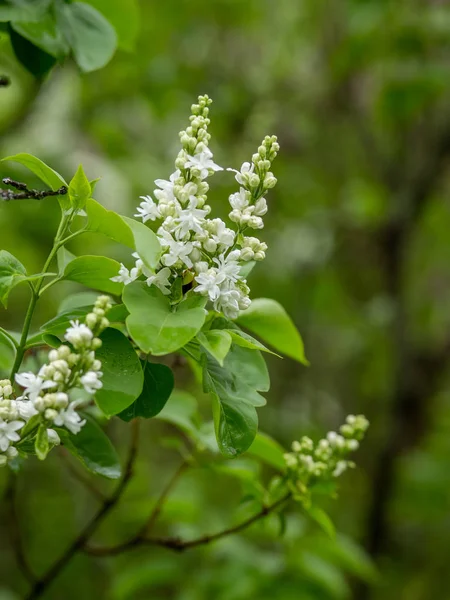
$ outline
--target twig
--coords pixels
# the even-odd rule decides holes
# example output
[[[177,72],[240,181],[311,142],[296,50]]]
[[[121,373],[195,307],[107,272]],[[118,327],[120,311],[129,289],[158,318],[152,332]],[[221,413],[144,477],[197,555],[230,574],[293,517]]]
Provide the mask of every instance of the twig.
[[[61,459],[64,463],[69,473],[97,498],[101,502],[105,501],[107,498],[105,494],[95,486],[89,478],[82,473],[76,468],[74,466],[70,460],[65,449],[61,448],[59,455]]]
[[[37,579],[30,566],[23,547],[16,505],[16,475],[11,471],[5,493],[5,498],[7,505],[9,508],[9,527],[11,542],[15,555],[18,566],[23,575],[29,582],[33,583]]]
[[[260,520],[273,512],[287,502],[292,496],[291,491],[284,496],[269,506],[264,506],[259,512],[236,525],[225,529],[214,534],[205,535],[189,540],[183,540],[177,537],[155,538],[140,538],[137,536],[121,544],[110,547],[88,547],[83,550],[87,553],[96,556],[113,556],[140,546],[157,546],[179,552],[214,542],[226,537],[240,532],[246,529],[254,523]]]
[[[34,584],[25,600],[33,600],[42,596],[42,595],[65,567],[72,559],[83,547],[113,508],[116,506],[127,486],[133,474],[133,470],[138,448],[139,430],[139,423],[135,419],[132,423],[132,439],[129,453],[125,467],[124,474],[121,480],[112,496],[104,500],[102,505],[78,536],[66,550]]]
[[[19,190],[19,192],[14,192],[10,189],[6,190],[0,190],[0,199],[5,201],[29,199],[33,199],[40,200],[46,197],[53,196],[64,195],[68,193],[68,190],[66,186],[61,186],[57,191],[49,190],[43,190],[29,189],[25,183],[19,182],[7,177],[2,180],[3,184]]]

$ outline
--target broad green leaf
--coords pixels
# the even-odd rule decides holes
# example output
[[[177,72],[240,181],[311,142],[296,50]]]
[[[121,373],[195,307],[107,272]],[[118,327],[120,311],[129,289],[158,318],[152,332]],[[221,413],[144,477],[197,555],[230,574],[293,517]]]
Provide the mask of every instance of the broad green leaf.
[[[142,260],[149,268],[153,270],[157,267],[161,253],[161,246],[155,233],[144,224],[128,217],[121,217],[130,228],[132,232],[134,240],[134,247]]]
[[[57,18],[58,24],[61,29],[73,52],[75,60],[82,71],[89,72],[102,68],[110,61],[114,54],[117,46],[117,36],[114,28],[106,18],[97,10],[88,4],[81,2],[75,2],[68,4],[60,4],[57,8]]]
[[[98,256],[83,256],[74,259],[65,266],[63,277],[64,279],[77,282],[89,287],[111,294],[118,295],[122,294],[123,284],[111,281],[111,278],[117,276],[120,266],[118,262],[110,258]]]
[[[89,470],[94,473],[110,479],[118,479],[121,474],[121,469],[118,455],[110,440],[92,417],[84,413],[83,418],[87,420],[80,432],[75,435],[62,428],[55,428],[61,439],[63,445]]]
[[[87,201],[85,209],[88,216],[87,230],[89,231],[102,233],[111,239],[130,248],[135,249],[134,237],[130,228],[124,221],[121,216],[113,211],[108,210],[95,200],[91,198]]]
[[[20,21],[29,22],[37,22],[44,18],[46,12],[52,0],[24,0],[20,2],[2,2],[0,6],[0,22]]]
[[[36,454],[39,460],[44,460],[47,456],[50,449],[50,446],[47,432],[47,428],[45,424],[41,424],[38,429],[37,434],[35,441],[35,446],[34,446]]]
[[[55,171],[38,158],[30,154],[24,153],[20,153],[18,154],[9,156],[0,160],[5,161],[10,161],[19,163],[26,167],[50,188],[54,191],[56,191],[62,187],[67,187],[67,184],[61,175]]]
[[[230,349],[232,340],[230,334],[225,331],[219,330],[211,330],[204,332],[200,332],[196,335],[199,342],[216,360],[222,366],[225,359]]]
[[[11,369],[14,362],[15,356],[15,351],[14,347],[12,343],[6,335],[0,330],[0,378],[2,378],[1,373],[5,374],[9,373]]]
[[[72,261],[77,258],[77,257],[63,246],[57,252],[57,256],[58,274],[63,275],[66,266]]]
[[[284,457],[284,450],[281,445],[280,445],[268,435],[261,432],[258,432],[253,443],[248,450],[248,453],[278,470],[284,472],[286,468]]]
[[[100,204],[91,198],[87,201],[86,210],[88,217],[88,222],[87,227],[89,231],[102,233],[108,237],[137,251],[146,266],[153,270],[157,266],[161,253],[161,247],[155,233],[145,225],[135,220],[123,217],[112,211],[107,210]]]
[[[104,15],[109,22],[114,26],[118,37],[118,43],[119,47],[125,50],[130,51],[134,50],[137,36],[140,28],[139,11],[138,0],[126,0],[126,4],[121,0],[86,0],[86,1]]]
[[[79,210],[84,208],[88,199],[91,197],[91,186],[89,181],[84,172],[82,165],[79,165],[77,170],[69,185],[68,194],[69,192],[69,198],[72,208]]]
[[[126,409],[118,415],[125,421],[129,421],[136,417],[151,418],[156,416],[163,409],[173,390],[174,384],[174,378],[172,370],[166,365],[147,362],[144,367],[144,383],[141,395]]]
[[[43,332],[57,336],[62,336],[70,325],[70,321],[75,320],[83,321],[86,315],[92,308],[92,306],[85,306],[83,307],[75,308],[61,313],[52,319],[45,323],[40,328],[41,332]],[[32,342],[33,338],[29,338],[29,342]]]
[[[309,364],[305,356],[303,342],[300,335],[295,326],[283,307],[275,300],[263,298],[252,300],[250,307],[240,313],[237,323],[253,332],[270,345],[283,354],[296,360],[305,365]]]
[[[45,344],[53,348],[57,348],[61,345],[61,341],[58,337],[51,334],[42,334],[42,339]]]
[[[196,335],[204,323],[206,312],[204,308],[205,299],[197,295],[188,297],[175,307],[171,306],[169,300],[155,287],[149,287],[143,282],[135,282],[126,286],[123,295],[123,301],[130,313],[126,321],[129,333],[134,340],[143,351],[155,355],[164,355],[180,349]]]
[[[88,291],[72,294],[63,299],[61,303],[58,308],[58,314],[59,314],[83,307],[88,307],[92,306],[95,302],[98,296],[98,292]]]
[[[258,391],[265,392],[269,391],[270,387],[270,379],[267,367],[264,359],[259,351],[246,348],[233,344],[224,362],[224,368],[233,374],[237,380],[244,381],[246,385]]]
[[[144,381],[142,367],[138,357],[129,340],[119,331],[109,327],[101,335],[102,345],[96,352],[96,356],[101,362],[103,375],[102,379],[103,387],[97,391],[95,398],[96,403],[107,416],[116,415],[131,405],[141,394]]]
[[[13,287],[14,287],[21,282],[27,280],[27,274],[25,268],[20,261],[11,254],[5,250],[0,250],[0,300],[6,309],[9,294]]]
[[[191,438],[197,442],[199,434],[197,408],[197,402],[196,398],[184,390],[174,389],[169,399],[162,410],[156,417],[175,426],[187,434]]]
[[[246,348],[255,350],[259,350],[263,352],[269,353],[280,358],[282,357],[269,349],[260,342],[245,332],[236,327],[237,328],[229,329],[225,330],[231,335],[232,340],[234,344]]]
[[[48,12],[40,17],[39,22],[14,22],[10,25],[17,33],[42,50],[57,59],[64,57],[69,53],[70,49],[59,28],[58,28],[53,14]]]
[[[307,513],[320,527],[330,538],[334,538],[336,534],[336,531],[333,523],[331,519],[325,511],[321,508],[313,504],[307,507],[304,507]]]
[[[213,398],[213,413],[216,436],[220,451],[226,456],[232,457],[243,452],[249,448],[256,436],[258,421],[255,405],[261,405],[260,399],[264,400],[259,394],[224,368],[210,355],[205,353],[203,359],[203,385],[204,391],[211,394]]]

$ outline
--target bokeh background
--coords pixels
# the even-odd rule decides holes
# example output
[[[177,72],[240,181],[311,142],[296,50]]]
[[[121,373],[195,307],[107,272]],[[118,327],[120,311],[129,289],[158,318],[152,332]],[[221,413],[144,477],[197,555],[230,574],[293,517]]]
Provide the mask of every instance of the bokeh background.
[[[333,541],[300,515],[289,514],[284,537],[274,539],[275,521],[214,546],[179,555],[163,550],[139,550],[117,558],[93,560],[80,555],[45,596],[52,599],[73,598],[208,600],[345,600],[425,600],[449,598],[450,574],[447,566],[450,541],[450,402],[449,393],[450,325],[450,8],[446,0],[164,0],[141,0],[141,28],[136,53],[119,52],[105,69],[82,76],[70,62],[52,72],[47,81],[38,85],[15,61],[5,44],[0,59],[1,71],[11,75],[12,85],[0,91],[0,155],[31,151],[69,178],[81,161],[90,178],[102,177],[95,198],[110,208],[131,216],[140,196],[153,191],[153,179],[170,175],[178,148],[178,131],[185,127],[190,104],[203,92],[212,96],[212,148],[219,165],[237,167],[250,156],[265,134],[277,134],[282,148],[273,169],[280,182],[270,194],[264,237],[269,246],[267,260],[256,268],[251,277],[252,295],[273,297],[284,304],[303,335],[311,367],[304,368],[287,359],[269,361],[273,384],[267,407],[260,411],[262,428],[286,446],[303,434],[318,435],[338,425],[348,413],[364,412],[373,424],[357,460],[359,468],[342,479],[339,497],[327,505],[340,534]],[[20,480],[18,510],[32,560],[41,569],[63,548],[96,504],[55,456],[42,465],[30,460]],[[219,528],[239,514],[239,485],[235,480],[198,468],[184,478],[169,501],[161,523],[167,530],[188,535]],[[126,537],[146,514],[150,502],[180,461],[160,424],[147,423],[137,473],[122,505],[106,523],[98,539],[114,541]],[[50,247],[58,217],[57,204],[51,198],[41,202],[11,202],[0,205],[0,246],[16,255],[33,272],[38,272]],[[19,598],[25,588],[11,554],[7,532],[8,512],[2,508],[0,530],[0,599]],[[8,312],[0,308],[0,325],[19,330],[27,301],[26,288],[13,291]],[[225,173],[215,176],[210,202],[221,216],[227,214],[227,194],[234,190],[234,181]],[[102,239],[82,237],[71,250],[103,253],[125,261],[128,252]],[[53,316],[60,299],[78,289],[60,285],[40,308],[35,324]],[[119,448],[126,444],[127,429],[117,422],[109,430]],[[1,165],[1,175],[24,177],[10,165]]]

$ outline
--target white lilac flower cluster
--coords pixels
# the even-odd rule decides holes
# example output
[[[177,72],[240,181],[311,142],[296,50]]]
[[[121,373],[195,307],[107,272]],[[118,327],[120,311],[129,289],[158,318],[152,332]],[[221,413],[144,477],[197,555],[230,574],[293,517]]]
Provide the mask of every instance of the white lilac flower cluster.
[[[340,427],[340,433],[330,432],[316,444],[308,437],[304,436],[300,441],[294,441],[292,445],[292,452],[284,455],[292,491],[300,499],[304,499],[308,492],[308,487],[315,483],[339,477],[349,468],[355,466],[353,462],[348,459],[348,455],[359,448],[359,443],[363,437],[369,425],[368,420],[362,415],[348,415],[345,424]]]
[[[95,352],[102,344],[98,336],[109,324],[106,314],[111,307],[110,299],[106,296],[99,296],[91,313],[87,314],[84,324],[73,320],[64,337],[71,346],[63,344],[57,349],[52,349],[48,355],[48,362],[41,367],[37,375],[31,372],[16,373],[15,379],[18,385],[25,389],[20,397],[14,398],[12,383],[8,380],[0,380],[0,466],[4,466],[11,459],[18,455],[18,447],[27,438],[32,438],[39,426],[46,425],[49,446],[60,444],[59,436],[53,427],[64,427],[74,434],[79,433],[85,422],[77,411],[84,400],[70,400],[69,395],[72,389],[83,388],[88,394],[93,394],[102,387],[101,363],[95,356]],[[32,428],[26,427],[33,418]],[[25,429],[26,435],[21,435]]]
[[[257,230],[263,228],[263,217],[267,211],[265,193],[276,185],[276,179],[270,171],[271,164],[280,149],[275,136],[265,138],[251,162],[244,163],[239,171],[232,169],[240,186],[239,191],[230,195],[229,200],[232,209],[229,216],[235,227],[231,229],[219,218],[209,219],[211,208],[207,203],[208,184],[205,180],[216,171],[224,170],[213,161],[213,155],[209,148],[208,117],[211,100],[206,96],[201,96],[191,108],[190,126],[180,133],[181,149],[175,161],[176,170],[168,180],[157,180],[153,196],[141,197],[142,201],[135,216],[144,222],[162,220],[157,233],[162,249],[160,262],[155,272],[151,272],[136,253],[132,256],[137,260],[131,271],[122,264],[118,275],[112,280],[128,284],[143,276],[149,286],[155,285],[165,295],[173,297],[182,286],[187,286],[212,301],[215,309],[229,318],[236,318],[240,310],[248,309],[250,291],[242,272],[244,264],[249,261],[259,261],[264,259],[267,245],[255,237],[247,235],[249,229]]]

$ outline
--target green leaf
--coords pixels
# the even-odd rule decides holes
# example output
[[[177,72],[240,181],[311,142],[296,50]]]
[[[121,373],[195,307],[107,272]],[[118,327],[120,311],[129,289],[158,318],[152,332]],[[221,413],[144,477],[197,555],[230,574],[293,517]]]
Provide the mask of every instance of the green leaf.
[[[100,204],[91,198],[87,201],[86,210],[88,217],[87,230],[102,233],[111,239],[137,251],[144,263],[152,270],[156,268],[161,254],[161,247],[157,237],[154,232],[145,225],[137,221],[123,217],[112,211],[107,210]]]
[[[197,295],[188,297],[175,307],[170,306],[170,301],[155,286],[149,287],[143,282],[135,282],[126,286],[123,295],[123,301],[130,313],[126,321],[129,333],[134,340],[144,352],[156,355],[164,355],[180,349],[196,335],[204,323],[206,312],[204,308],[205,299]]]
[[[50,446],[47,432],[47,428],[45,424],[41,424],[38,429],[37,434],[35,441],[35,451],[37,456],[39,460],[44,460],[47,456],[50,449]]]
[[[162,410],[156,418],[172,424],[181,430],[194,440],[198,441],[199,434],[197,408],[197,401],[195,397],[183,390],[175,389],[172,393],[169,399]]]
[[[44,18],[46,12],[52,0],[23,0],[20,2],[15,2],[3,3],[0,7],[0,22],[18,21],[31,22],[37,22]]]
[[[250,307],[240,313],[237,323],[253,332],[274,348],[285,355],[294,359],[305,365],[309,364],[305,356],[303,342],[300,335],[295,326],[283,307],[275,300],[263,298],[252,300]]]
[[[333,522],[324,510],[316,505],[313,504],[309,506],[304,507],[307,513],[320,527],[329,537],[333,539],[336,535],[336,531]]]
[[[89,470],[94,473],[110,479],[118,479],[121,474],[121,469],[118,455],[110,440],[92,417],[88,415],[84,414],[86,422],[79,433],[75,435],[62,428],[55,428],[64,446]]]
[[[27,153],[21,153],[9,156],[2,159],[2,161],[12,161],[21,164],[27,168],[32,172],[52,190],[56,191],[63,187],[67,187],[67,184],[61,175],[35,156]],[[58,200],[62,209],[67,209],[70,205],[68,197],[65,195],[58,196]]]
[[[119,331],[109,327],[101,335],[102,345],[96,352],[96,356],[102,363],[103,381],[103,387],[97,391],[95,398],[96,403],[107,416],[116,415],[131,405],[140,395],[143,389],[144,379],[142,368],[138,357],[129,340]]]
[[[110,61],[114,54],[117,46],[117,36],[114,28],[100,12],[88,4],[80,2],[75,2],[68,4],[58,4],[57,17],[58,24],[61,29],[73,52],[75,60],[82,71],[89,72],[102,68]]]
[[[203,360],[203,383],[204,391],[211,393],[213,400],[213,413],[216,436],[220,451],[226,456],[233,457],[247,450],[254,440],[257,431],[258,419],[254,404],[261,404],[258,400],[261,396],[244,382],[237,379],[234,375],[224,368],[210,355],[204,353]]]
[[[258,431],[254,441],[247,452],[253,456],[280,471],[284,472],[286,468],[284,457],[284,450],[281,445],[268,435]]]
[[[233,343],[239,346],[246,348],[255,350],[259,350],[263,352],[269,353],[280,358],[281,356],[272,351],[265,346],[260,342],[245,332],[236,327],[232,329],[226,330],[231,335]]]
[[[87,3],[91,5],[104,15],[114,27],[118,37],[119,47],[125,50],[130,51],[134,50],[138,33],[140,28],[139,7],[137,0],[127,0],[125,6],[123,0],[87,0]]]
[[[174,386],[174,378],[172,370],[165,365],[147,362],[144,367],[144,385],[141,395],[126,409],[118,415],[125,421],[129,421],[136,417],[151,418],[156,416],[163,409],[173,390]]]
[[[91,186],[89,181],[84,172],[82,165],[80,164],[76,172],[69,185],[69,189],[68,190],[71,206],[77,210],[83,209],[85,206],[87,201],[91,196]]]
[[[56,63],[56,59],[52,56],[39,48],[15,31],[9,22],[8,27],[11,45],[15,55],[18,60],[25,68],[29,72],[36,78],[41,79],[51,70]]]
[[[6,309],[7,306],[7,301],[9,294],[13,287],[14,287],[21,282],[27,280],[27,274],[25,268],[20,261],[11,254],[5,250],[1,250],[0,253],[0,300]]]
[[[222,367],[225,359],[230,349],[232,340],[230,334],[225,331],[219,330],[211,330],[204,332],[200,332],[197,334],[197,338],[202,347],[211,354]]]
[[[121,295],[123,288],[123,284],[111,281],[111,277],[116,277],[121,266],[118,262],[110,258],[98,256],[83,256],[74,259],[65,266],[63,277],[64,279],[77,282],[89,287],[108,293],[116,295]]]
[[[83,307],[88,307],[93,306],[98,296],[98,292],[88,291],[85,291],[73,294],[72,294],[63,299],[60,304],[58,308],[58,314],[64,313],[69,311]]]
[[[134,247],[135,249],[146,266],[153,270],[157,267],[161,253],[161,246],[155,233],[144,224],[128,217],[122,217],[123,221],[129,226],[132,232],[134,240]]]
[[[64,57],[69,53],[70,49],[60,30],[58,28],[54,17],[49,11],[40,18],[38,22],[14,22],[10,25],[17,33],[43,51],[57,59]]]
[[[269,391],[270,387],[270,379],[267,367],[264,359],[260,352],[239,346],[233,344],[225,360],[224,365],[225,369],[232,373],[235,378],[243,382],[248,386],[258,391],[265,392]]]
[[[41,326],[40,331],[57,336],[60,336],[64,334],[66,330],[70,325],[70,320],[83,320],[86,315],[92,308],[92,306],[84,306],[86,307],[75,308],[62,313],[58,315]],[[28,340],[30,344],[34,337],[34,336]]]

